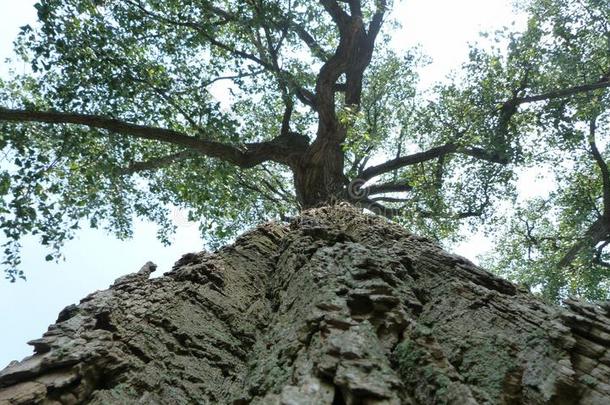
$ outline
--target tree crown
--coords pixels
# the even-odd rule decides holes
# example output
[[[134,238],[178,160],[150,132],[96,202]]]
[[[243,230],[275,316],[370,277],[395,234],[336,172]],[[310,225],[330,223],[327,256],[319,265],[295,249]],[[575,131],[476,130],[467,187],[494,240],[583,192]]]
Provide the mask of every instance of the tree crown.
[[[500,249],[487,260],[489,265],[553,298],[575,292],[595,298],[607,294],[609,275],[605,247],[610,241],[610,177],[605,159],[610,68],[610,10],[604,0],[530,0],[520,4],[529,17],[524,32],[499,31],[491,36],[491,45],[472,45],[468,64],[428,93],[417,89],[417,68],[426,60],[417,49],[399,53],[391,45],[391,0],[266,1],[42,0],[36,5],[39,21],[35,27],[25,26],[16,42],[16,53],[31,65],[31,72],[0,83],[0,135],[5,158],[0,180],[2,228],[6,237],[5,260],[9,280],[19,276],[19,239],[33,233],[50,249],[48,260],[58,257],[62,245],[84,223],[106,227],[120,237],[129,237],[134,215],[158,222],[160,238],[167,241],[173,228],[168,213],[171,205],[186,209],[212,245],[263,219],[290,217],[297,210],[343,200],[404,223],[414,230],[442,241],[454,239],[464,221],[473,226],[483,223],[498,237]],[[519,209],[507,213],[496,208],[516,201],[515,180],[520,169],[545,166],[556,180],[557,190],[547,198],[519,202]]]

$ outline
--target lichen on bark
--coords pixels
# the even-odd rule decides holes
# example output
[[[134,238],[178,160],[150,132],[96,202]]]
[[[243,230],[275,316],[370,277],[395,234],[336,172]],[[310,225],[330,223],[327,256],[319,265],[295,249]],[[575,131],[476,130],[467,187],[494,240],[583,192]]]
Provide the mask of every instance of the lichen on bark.
[[[0,371],[0,404],[40,403],[106,403],[349,404],[395,404],[560,403],[610,404],[610,305],[567,301],[563,307],[548,305],[526,291],[483,270],[463,258],[446,253],[430,241],[420,238],[381,218],[362,214],[351,207],[335,206],[305,211],[290,223],[265,223],[217,252],[185,255],[170,272],[159,278],[147,279],[155,265],[148,264],[139,272],[116,281],[108,290],[95,292],[74,305],[67,307],[42,338],[31,342],[36,354]]]

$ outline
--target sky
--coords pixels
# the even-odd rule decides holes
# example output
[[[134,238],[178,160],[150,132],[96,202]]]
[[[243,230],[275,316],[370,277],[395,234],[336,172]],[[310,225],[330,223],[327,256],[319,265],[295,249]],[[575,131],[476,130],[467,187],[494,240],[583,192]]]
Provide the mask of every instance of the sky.
[[[156,226],[150,223],[136,222],[133,240],[120,241],[100,230],[81,229],[75,240],[68,242],[64,250],[66,260],[58,264],[45,262],[43,252],[35,239],[25,240],[23,248],[23,267],[29,279],[12,284],[0,278],[0,370],[12,360],[19,360],[31,354],[32,350],[25,342],[41,336],[65,306],[75,303],[93,291],[107,288],[117,277],[137,271],[149,259],[158,265],[157,275],[170,270],[172,265],[182,254],[202,250],[203,243],[196,225],[188,222],[180,212],[176,211],[175,218],[179,227],[172,246],[166,248],[155,238]],[[509,24],[516,19],[518,24],[523,24],[523,19],[513,15],[510,0],[407,0],[397,6],[395,12],[404,27],[396,34],[395,41],[405,46],[420,44],[434,62],[421,72],[422,83],[429,84],[441,79],[452,69],[457,68],[468,56],[468,42],[476,40],[479,32],[499,28]],[[9,66],[20,70],[25,67],[4,62],[12,53],[12,44],[21,26],[33,23],[36,18],[33,0],[0,0],[0,77],[6,77]],[[469,240],[457,246],[454,252],[472,259],[490,248],[491,243],[477,234]],[[535,184],[531,172],[526,174],[520,188],[525,196],[548,188],[548,183]]]

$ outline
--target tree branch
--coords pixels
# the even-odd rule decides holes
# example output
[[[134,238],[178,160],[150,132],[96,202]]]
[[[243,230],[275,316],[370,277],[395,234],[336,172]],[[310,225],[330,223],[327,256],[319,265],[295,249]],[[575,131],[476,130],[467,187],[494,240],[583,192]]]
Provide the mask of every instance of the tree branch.
[[[517,105],[528,103],[547,100],[569,97],[577,94],[590,92],[596,90],[610,87],[610,81],[606,78],[595,83],[594,83],[571,87],[566,89],[555,90],[537,95],[516,98],[515,101]]]
[[[602,216],[593,223],[585,233],[585,235],[573,245],[559,262],[557,267],[565,267],[571,264],[581,250],[589,246],[594,246],[599,242],[608,238],[608,227]]]
[[[352,17],[358,17],[362,18],[362,15],[361,0],[348,0],[350,11]]]
[[[82,125],[92,128],[107,130],[116,133],[143,139],[154,140],[163,142],[187,148],[206,156],[217,158],[244,168],[253,167],[265,161],[271,160],[281,163],[288,164],[288,153],[297,151],[293,148],[299,145],[287,144],[282,136],[282,142],[273,141],[258,143],[245,144],[245,150],[221,142],[199,139],[174,130],[128,123],[120,120],[97,115],[40,111],[18,110],[0,108],[0,121],[19,122],[36,122],[54,124],[71,124]]]
[[[341,30],[348,24],[350,17],[341,7],[336,0],[320,0],[320,2],[324,7],[340,30]]]
[[[470,156],[478,159],[500,164],[507,164],[508,160],[496,153],[487,151],[481,148],[475,147],[462,147],[454,143],[449,143],[444,145],[432,148],[426,151],[420,152],[414,154],[393,159],[379,165],[370,167],[364,170],[358,177],[364,180],[368,180],[376,176],[407,166],[416,164],[435,159],[454,153]]]
[[[589,143],[593,157],[600,169],[601,173],[603,188],[602,196],[603,200],[603,210],[602,217],[606,218],[607,223],[610,219],[610,171],[605,161],[598,150],[595,139],[596,125],[596,119],[591,119],[590,124]]]
[[[380,197],[374,197],[369,200],[373,201],[378,202],[380,201],[392,203],[404,203],[409,201],[409,199],[392,197],[382,196],[378,196]]]
[[[383,23],[383,18],[385,14],[387,5],[387,0],[379,0],[377,3],[377,9],[371,20],[369,27],[368,32],[369,37],[374,41],[374,40],[378,34]]]
[[[413,187],[405,182],[390,182],[392,183],[379,184],[375,184],[362,189],[361,191],[367,195],[373,195],[385,193],[396,192],[408,192],[412,191]]]
[[[601,246],[597,247],[594,258],[593,262],[605,268],[610,268],[610,263],[606,262],[602,259],[603,249],[610,244],[610,241],[605,241]]]
[[[300,24],[296,22],[288,19],[285,23],[288,28],[293,30],[297,35],[309,48],[313,56],[318,58],[323,61],[328,60],[332,55],[322,48],[322,47],[308,31]]]
[[[391,219],[401,214],[401,213],[404,208],[390,208],[371,199],[366,198],[352,202],[357,206],[368,210],[377,214],[385,217]]]

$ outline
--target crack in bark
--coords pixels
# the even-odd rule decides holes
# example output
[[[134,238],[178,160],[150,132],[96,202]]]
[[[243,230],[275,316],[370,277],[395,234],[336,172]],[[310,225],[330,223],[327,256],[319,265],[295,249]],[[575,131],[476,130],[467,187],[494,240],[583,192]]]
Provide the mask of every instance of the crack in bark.
[[[175,403],[345,403],[507,403],[607,403],[610,395],[610,307],[567,301],[565,309],[549,306],[522,290],[479,269],[465,259],[445,253],[431,242],[414,236],[380,218],[365,216],[345,206],[309,210],[290,224],[268,224],[239,238],[234,245],[214,253],[185,255],[167,276],[148,280],[135,274],[121,279],[108,290],[89,295],[78,306],[67,307],[43,338],[32,342],[40,353],[0,372],[0,403],[41,403],[49,398],[63,403],[167,402],[169,397]]]

